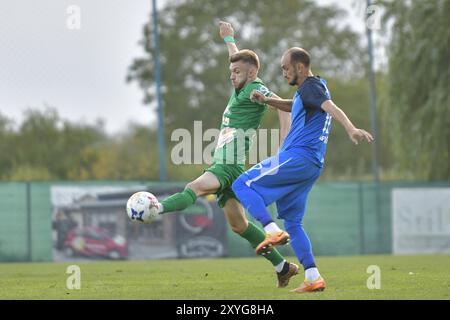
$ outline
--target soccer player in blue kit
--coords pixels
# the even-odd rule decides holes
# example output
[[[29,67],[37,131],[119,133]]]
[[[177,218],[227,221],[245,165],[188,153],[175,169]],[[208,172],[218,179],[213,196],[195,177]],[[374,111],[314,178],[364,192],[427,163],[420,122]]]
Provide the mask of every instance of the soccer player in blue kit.
[[[254,101],[267,104],[287,112],[291,112],[291,127],[277,155],[269,158],[256,165],[239,176],[231,187],[247,211],[262,224],[267,235],[266,239],[257,246],[256,253],[264,255],[272,251],[273,246],[285,244],[290,242],[294,252],[305,271],[305,280],[300,286],[292,291],[300,293],[325,290],[326,284],[316,266],[310,241],[302,225],[302,221],[305,211],[308,193],[322,172],[328,138],[331,127],[331,119],[335,119],[343,125],[352,141],[356,144],[362,140],[373,141],[371,134],[355,127],[343,111],[333,103],[324,79],[313,75],[310,66],[310,55],[305,49],[294,47],[287,50],[283,55],[281,61],[281,66],[284,77],[291,86],[299,86],[292,100],[266,96],[254,91],[251,96]],[[266,207],[275,201],[277,206],[278,217],[284,220],[284,224],[286,231],[282,231],[274,222]]]

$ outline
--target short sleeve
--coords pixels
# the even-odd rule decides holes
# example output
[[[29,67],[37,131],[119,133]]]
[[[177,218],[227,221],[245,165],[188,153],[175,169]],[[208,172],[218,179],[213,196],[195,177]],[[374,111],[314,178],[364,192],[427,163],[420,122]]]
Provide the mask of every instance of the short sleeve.
[[[325,85],[318,81],[311,81],[306,83],[301,89],[300,95],[304,105],[306,108],[317,109],[321,109],[321,106],[325,101],[330,99],[329,93]]]

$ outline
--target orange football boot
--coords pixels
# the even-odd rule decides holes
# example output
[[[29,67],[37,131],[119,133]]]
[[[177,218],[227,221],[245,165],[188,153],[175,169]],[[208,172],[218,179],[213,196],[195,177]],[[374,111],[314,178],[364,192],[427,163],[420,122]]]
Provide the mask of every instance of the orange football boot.
[[[312,292],[316,292],[325,290],[326,286],[326,283],[322,277],[319,277],[316,281],[312,281],[305,279],[305,281],[298,288],[291,290],[291,292],[302,293]]]
[[[268,234],[266,235],[266,239],[259,244],[256,248],[256,254],[263,255],[265,255],[269,253],[273,250],[273,246],[282,245],[289,243],[290,238],[289,234],[285,231],[279,231],[279,232]]]

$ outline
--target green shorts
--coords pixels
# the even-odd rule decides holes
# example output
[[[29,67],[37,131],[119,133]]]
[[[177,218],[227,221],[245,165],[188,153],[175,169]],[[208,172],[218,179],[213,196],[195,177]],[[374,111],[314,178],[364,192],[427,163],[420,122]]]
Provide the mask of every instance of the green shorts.
[[[213,173],[218,179],[220,183],[220,188],[216,193],[219,206],[223,208],[228,200],[228,199],[233,198],[239,201],[231,188],[233,183],[245,170],[244,166],[231,164],[223,164],[213,163],[213,165],[203,171]]]

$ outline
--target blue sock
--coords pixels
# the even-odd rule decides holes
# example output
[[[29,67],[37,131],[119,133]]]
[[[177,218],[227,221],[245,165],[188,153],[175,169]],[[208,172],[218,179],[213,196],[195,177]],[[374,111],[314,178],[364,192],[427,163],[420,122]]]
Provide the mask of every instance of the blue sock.
[[[239,199],[242,204],[247,211],[264,226],[274,221],[266,207],[263,199],[256,191],[251,188],[247,186],[243,180],[238,178],[233,184],[232,188],[234,192]]]
[[[303,228],[301,220],[298,221],[286,220],[284,221],[286,231],[290,234],[290,244],[293,250],[299,261],[303,266],[305,270],[314,267],[316,267],[313,254],[312,249],[311,243],[306,233]]]

